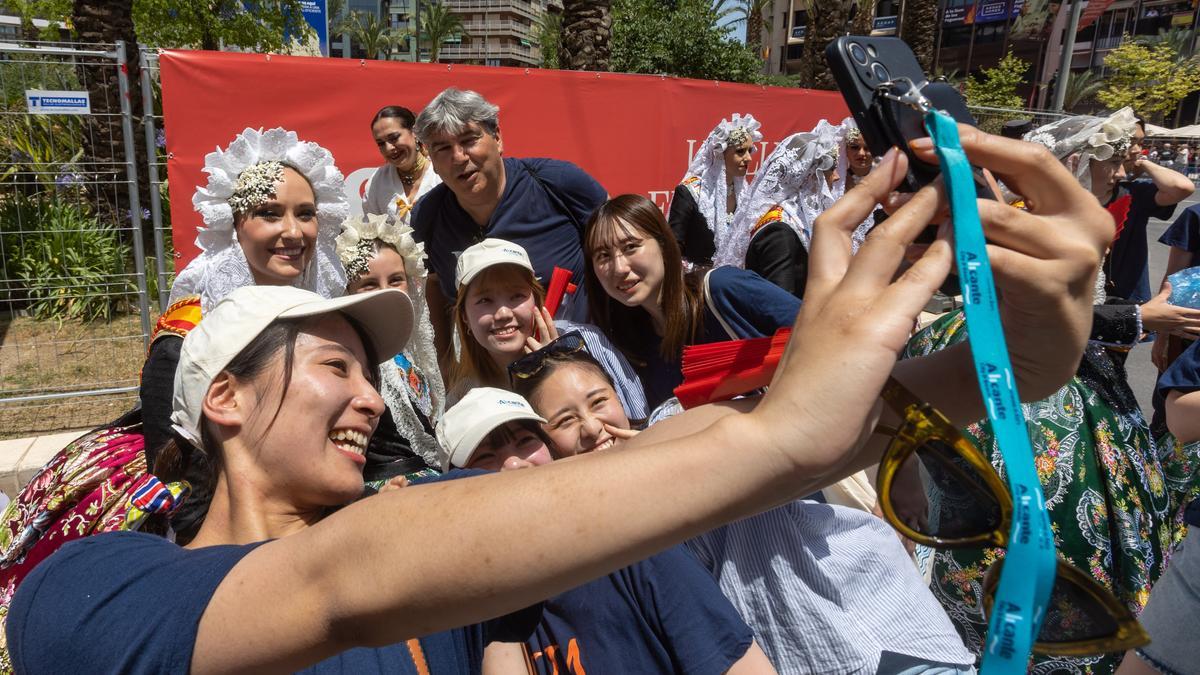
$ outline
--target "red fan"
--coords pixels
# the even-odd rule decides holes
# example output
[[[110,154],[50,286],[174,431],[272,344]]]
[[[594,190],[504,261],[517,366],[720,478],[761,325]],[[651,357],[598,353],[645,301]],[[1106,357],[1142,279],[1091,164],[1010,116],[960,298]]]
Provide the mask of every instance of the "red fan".
[[[785,350],[790,334],[790,328],[781,328],[771,337],[729,341],[691,346],[684,349],[682,367],[684,381],[674,392],[684,409],[712,402],[730,399],[768,385]]]
[[[1130,194],[1126,194],[1107,205],[1107,209],[1114,219],[1116,226],[1116,233],[1114,237],[1114,241],[1119,237],[1125,225],[1130,209],[1132,198]]]
[[[575,293],[577,286],[569,282],[573,272],[556,266],[553,271],[545,301],[545,306],[552,318],[556,316],[564,296],[568,293]]]

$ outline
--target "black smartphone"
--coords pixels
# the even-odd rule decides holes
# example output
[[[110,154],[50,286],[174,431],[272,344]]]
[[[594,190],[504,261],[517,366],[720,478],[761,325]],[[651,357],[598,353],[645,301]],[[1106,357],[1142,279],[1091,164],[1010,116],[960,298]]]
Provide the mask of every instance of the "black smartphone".
[[[913,139],[927,136],[922,113],[910,105],[885,97],[884,92],[899,94],[914,86],[937,108],[946,112],[959,122],[978,126],[956,89],[947,83],[929,81],[908,45],[898,38],[855,36],[841,36],[828,45],[824,55],[834,78],[872,153],[878,157],[895,145],[909,156],[909,172],[900,190],[914,192],[935,179],[940,173],[939,167],[916,158],[907,144]],[[976,170],[976,180],[982,196],[991,196],[991,191],[981,173]]]

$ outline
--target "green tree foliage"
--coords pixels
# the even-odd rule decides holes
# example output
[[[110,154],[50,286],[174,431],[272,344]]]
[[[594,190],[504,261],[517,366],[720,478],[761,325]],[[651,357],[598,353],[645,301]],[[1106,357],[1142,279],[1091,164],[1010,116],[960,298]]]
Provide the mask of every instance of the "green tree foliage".
[[[718,14],[708,0],[678,0],[672,5],[661,0],[614,0],[612,7],[613,25],[610,69],[616,72],[662,74],[694,78],[756,83],[762,80],[761,62],[757,55],[730,35],[730,28],[717,26]]]
[[[541,67],[551,69],[559,69],[559,50],[562,38],[562,17],[560,13],[547,11],[543,14],[541,19],[535,27],[541,54]]]
[[[367,59],[388,58],[391,52],[402,45],[409,36],[409,32],[394,29],[388,26],[386,21],[374,13],[355,11],[348,16],[345,21],[338,24],[338,33],[348,34],[353,41],[364,49]]]
[[[460,17],[441,2],[430,2],[420,6],[420,33],[421,39],[428,42],[430,47],[430,62],[438,62],[440,48],[443,42],[449,38],[456,36],[467,36]]]
[[[965,96],[969,105],[999,108],[1022,108],[1024,103],[1016,89],[1025,81],[1025,73],[1029,70],[1030,64],[1009,52],[995,67],[983,69],[981,73],[982,77],[969,76],[965,84]]]
[[[257,0],[253,3],[244,3],[240,0],[134,0],[133,15],[138,38],[141,42],[158,47],[190,47],[213,50],[223,45],[267,52],[290,52],[296,42],[304,43],[314,35],[303,16],[301,0]]]
[[[1074,112],[1076,108],[1092,100],[1104,85],[1104,79],[1094,71],[1089,70],[1077,73],[1072,73],[1068,81],[1064,99],[1064,110]]]
[[[73,0],[6,0],[0,3],[0,13],[19,17],[21,21],[21,38],[32,41],[42,40],[53,41],[59,40],[59,29],[66,24],[71,14]],[[51,25],[44,29],[36,28],[33,23],[34,18],[48,21]]]
[[[1097,95],[1098,101],[1111,108],[1132,107],[1142,115],[1159,120],[1173,113],[1181,100],[1200,87],[1200,65],[1190,59],[1180,62],[1179,54],[1172,45],[1164,41],[1151,46],[1126,41],[1107,55],[1104,62],[1107,72],[1105,86]]]

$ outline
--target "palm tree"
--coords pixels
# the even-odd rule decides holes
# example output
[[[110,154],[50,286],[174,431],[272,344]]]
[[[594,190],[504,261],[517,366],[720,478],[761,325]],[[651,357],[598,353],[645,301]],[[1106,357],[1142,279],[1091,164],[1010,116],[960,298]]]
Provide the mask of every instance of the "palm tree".
[[[875,0],[859,0],[856,4],[854,11],[850,33],[856,35],[864,35],[869,36],[873,30],[875,7],[876,3]]]
[[[1149,36],[1138,38],[1134,42],[1150,47],[1165,44],[1171,47],[1176,54],[1176,63],[1182,65],[1197,58],[1195,48],[1197,35],[1196,30],[1179,27],[1173,27],[1168,30],[1160,30],[1156,36]]]
[[[558,59],[560,68],[573,70],[608,71],[611,52],[610,42],[612,29],[611,0],[564,0],[561,21],[562,28]]]
[[[807,15],[807,23],[799,72],[801,86],[818,89],[834,90],[836,86],[824,58],[824,52],[828,44],[844,33],[849,22],[852,5],[851,0],[805,0],[804,4]]]
[[[761,58],[764,58],[762,35],[764,28],[769,32],[772,28],[774,18],[763,14],[773,6],[774,0],[740,0],[731,9],[719,9],[724,3],[720,0],[714,0],[714,8],[718,9],[718,19],[728,16],[734,17],[734,23],[746,23],[746,45]]]
[[[927,73],[932,67],[935,54],[935,43],[937,31],[938,7],[938,0],[904,0],[901,9],[902,14],[899,27],[899,36],[910,46],[922,68]]]
[[[111,95],[118,89],[118,70],[110,65],[88,61],[77,66],[80,82],[89,90],[93,114],[84,118],[88,132],[81,138],[85,156],[98,167],[119,167],[126,161],[121,144],[112,140],[124,138],[118,98]],[[118,40],[125,40],[129,93],[135,129],[139,128],[142,108],[137,40],[133,20],[133,0],[75,0],[72,7],[71,19],[77,41],[112,44]],[[101,180],[95,187],[99,203],[115,214],[132,210],[124,184],[114,172],[113,181]],[[144,166],[147,161],[144,144],[134,142],[137,166]],[[142,195],[150,194],[148,184],[139,171],[139,185]]]
[[[430,62],[438,62],[440,47],[444,41],[454,36],[467,36],[460,17],[441,2],[431,2],[420,9],[420,36],[430,43]]]
[[[357,11],[351,13],[345,22],[339,22],[340,32],[344,32],[349,35],[351,39],[362,47],[368,59],[387,58],[392,50],[402,44],[408,36],[407,32],[394,29],[388,26],[385,21],[373,12]]]
[[[1103,79],[1094,71],[1089,70],[1079,73],[1072,73],[1068,79],[1064,99],[1064,110],[1073,111],[1078,106],[1088,101],[1105,85]]]

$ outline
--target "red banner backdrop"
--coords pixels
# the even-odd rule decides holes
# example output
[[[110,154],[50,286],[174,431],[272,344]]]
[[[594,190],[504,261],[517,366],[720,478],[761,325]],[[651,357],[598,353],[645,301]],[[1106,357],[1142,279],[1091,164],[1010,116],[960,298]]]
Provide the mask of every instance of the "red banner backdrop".
[[[756,165],[775,143],[792,133],[812,128],[823,117],[837,123],[848,113],[838,93],[654,76],[394,62],[168,50],[160,58],[171,199],[170,203],[177,263],[180,268],[197,253],[193,240],[200,219],[191,206],[193,187],[207,183],[202,170],[204,155],[229,143],[242,129],[282,126],[329,149],[347,180],[347,192],[357,209],[365,182],[382,162],[370,133],[369,120],[384,105],[402,105],[417,112],[440,91],[451,86],[475,90],[500,107],[501,134],[507,156],[550,157],[573,161],[594,176],[613,195],[631,192],[646,194],[664,209],[693,152],[719,120],[735,112],[752,114],[761,121],[764,140],[755,156]]]

